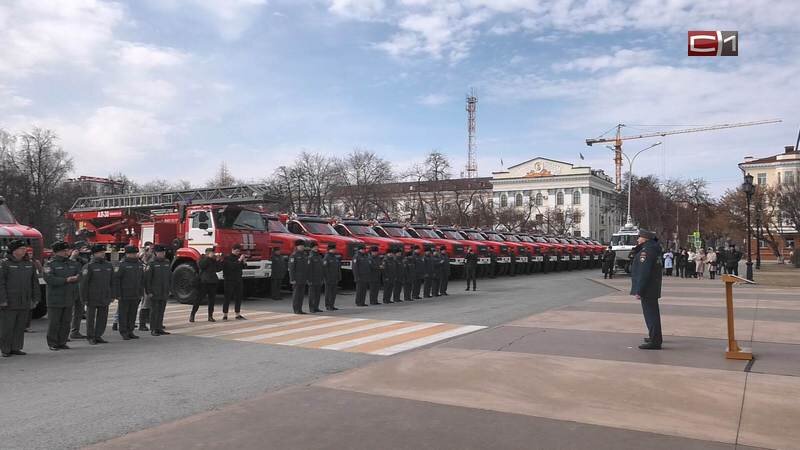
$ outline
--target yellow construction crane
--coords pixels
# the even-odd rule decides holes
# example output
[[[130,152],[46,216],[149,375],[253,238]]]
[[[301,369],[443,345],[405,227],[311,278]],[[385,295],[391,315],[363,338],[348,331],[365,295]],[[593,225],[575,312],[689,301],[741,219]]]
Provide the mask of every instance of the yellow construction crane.
[[[779,119],[771,119],[767,120],[713,125],[685,129],[666,131],[662,131],[636,135],[626,136],[621,136],[621,129],[626,126],[623,124],[616,125],[616,133],[615,137],[605,138],[601,137],[590,139],[586,139],[586,144],[589,146],[600,143],[614,143],[615,157],[615,169],[616,167],[615,179],[616,189],[619,193],[622,189],[621,184],[622,158],[622,141],[654,137],[661,137],[669,135],[708,131],[721,129],[741,127],[775,123],[783,121]]]

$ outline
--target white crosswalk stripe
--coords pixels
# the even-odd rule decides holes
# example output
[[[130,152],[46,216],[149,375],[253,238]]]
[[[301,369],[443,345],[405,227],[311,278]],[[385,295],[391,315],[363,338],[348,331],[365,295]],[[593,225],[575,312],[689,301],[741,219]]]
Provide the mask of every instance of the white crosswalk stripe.
[[[330,338],[378,328],[386,327],[393,324],[402,323],[399,321],[380,321],[382,322],[373,323],[353,328],[348,328],[336,331],[308,337],[296,339],[277,343],[281,345],[298,345],[310,343]]]
[[[370,354],[388,356],[422,346],[437,342],[449,338],[473,332],[486,327],[479,326],[464,326],[453,330],[447,331],[430,336],[413,340],[385,348],[377,351],[369,352]]]
[[[339,320],[298,328],[294,328],[287,330],[240,338],[235,339],[241,341],[255,341],[292,334],[313,330],[324,328],[329,328],[334,326],[356,322],[361,322],[366,319],[345,319],[343,320]]]
[[[374,335],[347,341],[322,347],[323,349],[336,350],[342,350],[359,345],[387,338],[404,334],[412,333],[412,332],[440,325],[440,323],[425,323],[388,332],[380,333]]]

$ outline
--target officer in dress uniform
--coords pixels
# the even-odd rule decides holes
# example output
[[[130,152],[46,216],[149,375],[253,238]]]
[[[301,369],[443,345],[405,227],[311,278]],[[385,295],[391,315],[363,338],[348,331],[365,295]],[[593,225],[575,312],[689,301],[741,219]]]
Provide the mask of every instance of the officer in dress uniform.
[[[366,300],[371,274],[371,259],[367,253],[365,247],[360,247],[353,261],[353,274],[356,287],[355,304],[359,307],[366,307]]]
[[[424,286],[423,297],[428,298],[432,297],[433,280],[432,276],[434,272],[434,258],[430,250],[426,250],[425,255],[423,258],[424,282]]]
[[[413,299],[417,300],[421,299],[420,294],[422,290],[424,294],[424,291],[423,287],[426,282],[426,264],[425,257],[421,254],[419,249],[414,249],[414,269],[415,277],[413,291]]]
[[[80,333],[80,326],[82,321],[85,317],[86,311],[85,306],[79,291],[79,294],[73,306],[73,314],[71,328],[70,339],[86,339],[86,336]],[[77,263],[81,269],[91,261],[91,251],[89,246],[86,242],[82,242],[76,243],[75,247],[70,256],[70,260]]]
[[[408,251],[403,259],[403,272],[404,276],[403,281],[403,295],[404,301],[411,302],[409,301],[414,301],[413,296],[413,292],[416,280],[415,259],[414,254]]]
[[[284,279],[287,273],[287,258],[281,254],[280,248],[276,247],[273,251],[271,258],[271,287],[270,285],[271,297],[274,300],[282,300],[281,287]]]
[[[150,295],[151,300],[150,317],[150,332],[152,336],[169,335],[170,333],[165,330],[163,324],[164,313],[171,289],[171,273],[170,262],[166,257],[166,248],[161,245],[154,246],[155,258],[147,267],[145,273],[145,292]]]
[[[311,313],[323,312],[319,307],[322,291],[322,286],[324,281],[323,258],[320,254],[317,242],[312,243],[309,258],[309,309]]]
[[[70,245],[60,241],[52,244],[53,258],[46,263],[44,270],[44,278],[47,285],[47,311],[48,322],[47,342],[50,350],[70,349],[67,343],[69,336],[72,317],[72,311],[75,303],[79,296],[78,286],[82,267],[80,263],[69,258]]]
[[[383,269],[383,259],[379,254],[379,250],[377,246],[371,246],[371,253],[368,257],[370,261],[369,293],[370,303],[372,305],[376,305],[380,304],[379,300],[379,295],[381,284],[381,273]]]
[[[135,246],[125,246],[125,257],[115,270],[115,292],[114,296],[118,301],[119,323],[119,331],[123,340],[138,339],[134,332],[136,316],[140,302],[144,294],[144,265],[138,258],[139,249]]]
[[[394,252],[395,266],[395,274],[393,294],[393,302],[404,302],[401,298],[405,277],[404,261],[401,248],[397,248]]]
[[[635,254],[632,261],[631,272],[631,281],[632,285],[630,293],[640,300],[646,325],[648,329],[649,336],[638,348],[649,350],[660,350],[662,345],[662,335],[660,314],[658,300],[661,295],[662,273],[662,259],[661,248],[657,241],[655,233],[645,230],[640,230]]]
[[[302,240],[296,240],[295,245],[296,249],[289,259],[288,270],[291,283],[293,287],[293,310],[295,314],[306,314],[303,310],[303,304],[306,288],[309,278],[310,272],[308,256],[305,251],[305,242]]]
[[[8,245],[9,256],[0,262],[0,352],[3,357],[26,354],[22,349],[24,345],[24,333],[32,306],[38,303],[41,296],[36,267],[27,255],[27,244],[20,240],[13,240]]]
[[[151,295],[145,291],[144,297],[141,303],[141,308],[139,312],[139,331],[145,332],[150,331],[147,325],[150,317],[151,305]],[[146,269],[155,259],[154,247],[151,242],[145,242],[144,250],[140,253],[139,257]]]
[[[189,322],[194,322],[196,313],[198,312],[203,299],[207,299],[207,307],[208,315],[207,320],[210,322],[216,322],[213,316],[215,307],[217,289],[219,280],[217,273],[222,271],[222,263],[221,256],[214,255],[214,248],[207,248],[198,263],[200,274],[200,291],[197,296],[191,312]]]
[[[383,260],[383,304],[393,303],[392,297],[394,292],[394,288],[397,278],[397,262],[393,252],[389,251]]]
[[[465,264],[465,275],[467,286],[465,290],[468,291],[470,290],[470,281],[472,284],[472,288],[474,292],[476,289],[476,277],[478,257],[473,251],[472,247],[466,247]]]
[[[443,261],[439,248],[435,247],[432,254],[432,263],[433,267],[431,273],[431,295],[435,297],[439,297],[441,295],[440,291],[441,285],[441,276]]]
[[[325,306],[326,310],[331,311],[339,310],[335,306],[338,284],[341,280],[341,262],[339,257],[336,253],[336,244],[330,243],[328,246],[327,252],[323,260],[323,264],[325,299]]]
[[[440,254],[441,262],[439,284],[439,294],[444,296],[448,296],[447,289],[450,275],[451,275],[450,259],[446,252],[446,247],[442,245]]]
[[[80,294],[87,307],[87,317],[86,321],[88,342],[92,345],[107,343],[102,337],[105,331],[107,323],[109,306],[112,300],[113,292],[114,266],[106,259],[106,247],[101,244],[96,244],[91,247],[92,259],[82,270],[80,282]]]
[[[223,306],[223,321],[226,321],[230,302],[234,301],[235,320],[243,320],[247,319],[241,313],[241,307],[243,296],[243,271],[246,267],[246,255],[242,253],[240,244],[234,244],[231,253],[224,258],[222,263],[223,279],[225,295]]]

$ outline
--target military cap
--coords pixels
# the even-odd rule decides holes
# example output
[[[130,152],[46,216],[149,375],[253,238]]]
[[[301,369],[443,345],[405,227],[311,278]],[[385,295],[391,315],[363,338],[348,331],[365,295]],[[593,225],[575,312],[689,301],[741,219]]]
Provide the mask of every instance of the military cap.
[[[371,251],[375,252],[379,251],[379,250],[378,246],[372,246],[371,249]]]
[[[655,238],[656,237],[656,233],[648,230],[642,229],[640,229],[638,236],[650,240]]]
[[[156,244],[155,246],[154,244],[154,251],[157,252],[165,252],[166,250],[165,246],[160,244]]]
[[[241,250],[242,247],[240,243],[239,245],[238,243],[233,245],[232,249],[237,250]]]
[[[124,248],[125,254],[135,254],[139,252],[139,248],[135,246],[129,245]]]
[[[12,240],[8,245],[8,251],[11,252],[23,247],[26,247],[26,243],[24,241],[20,240]]]
[[[328,245],[328,249],[331,250],[335,250],[336,248],[336,244],[332,243],[329,243]]]
[[[51,250],[55,253],[62,251],[67,250],[71,247],[68,243],[62,241],[58,241],[54,243],[53,243],[51,247]]]
[[[106,252],[106,246],[103,244],[95,244],[90,247],[92,253]]]

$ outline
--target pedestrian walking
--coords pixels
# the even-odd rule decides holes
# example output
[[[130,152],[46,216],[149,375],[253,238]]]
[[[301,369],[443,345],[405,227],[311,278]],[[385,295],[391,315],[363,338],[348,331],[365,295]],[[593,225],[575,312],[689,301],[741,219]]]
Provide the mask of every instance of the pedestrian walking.
[[[145,294],[142,300],[139,315],[139,331],[144,332],[150,331],[147,325],[150,319],[151,303],[151,296],[145,289]],[[140,253],[139,257],[146,269],[155,259],[154,246],[152,242],[145,242],[144,250]]]
[[[356,289],[355,302],[357,307],[366,307],[366,299],[369,287],[371,274],[371,261],[365,247],[360,247],[353,261],[353,271],[354,281],[356,285]]]
[[[663,342],[659,306],[658,301],[661,296],[662,272],[662,259],[661,250],[654,232],[641,229],[639,233],[639,237],[637,243],[639,248],[632,261],[631,274],[631,287],[630,294],[635,296],[641,303],[645,322],[648,329],[648,336],[643,344],[639,345],[639,349],[652,350],[660,350]]]
[[[281,249],[277,247],[273,249],[271,257],[271,271],[270,288],[271,298],[274,300],[281,300],[282,298],[281,288],[283,281],[287,274],[288,267],[287,266],[287,258],[281,254]]]
[[[441,261],[439,283],[439,294],[444,296],[448,296],[447,289],[450,275],[451,275],[450,259],[446,252],[446,247],[442,245],[441,249],[440,254]]]
[[[413,255],[414,265],[413,263],[415,276],[413,290],[413,300],[417,300],[421,299],[420,295],[424,290],[425,279],[426,279],[425,257],[421,254],[419,249],[414,249]]]
[[[319,252],[318,244],[315,240],[311,245],[309,256],[309,311],[312,313],[323,312],[319,307],[320,303],[324,278],[323,259]]]
[[[111,263],[106,260],[106,245],[96,244],[91,247],[92,259],[82,270],[79,290],[87,309],[86,317],[87,337],[88,342],[92,345],[107,343],[102,337],[105,331],[107,323],[109,306],[113,296],[113,287],[114,269]]]
[[[665,276],[672,276],[673,267],[674,263],[674,255],[672,251],[668,249],[663,255],[664,262]]]
[[[86,336],[80,333],[80,328],[82,320],[84,320],[86,312],[85,305],[80,295],[80,282],[78,282],[79,288],[78,296],[73,306],[73,315],[69,339],[86,339]],[[78,264],[82,270],[82,268],[91,261],[91,251],[88,244],[85,242],[78,242],[75,246],[70,255],[70,260]]]
[[[475,291],[476,289],[477,268],[478,256],[474,252],[472,247],[468,246],[466,249],[465,262],[465,267],[466,291],[470,291],[470,283],[472,283],[472,290]]]
[[[36,267],[28,256],[28,248],[25,242],[21,240],[14,240],[7,244],[8,257],[0,262],[0,353],[4,357],[27,354],[23,351],[24,343],[24,335],[32,305],[36,305],[39,301],[41,296]]]
[[[82,266],[79,262],[69,259],[70,247],[67,243],[60,241],[51,245],[53,256],[51,260],[47,262],[44,268],[44,277],[47,287],[47,311],[48,322],[47,343],[50,350],[70,349],[67,343],[70,332],[73,310],[76,301],[80,296],[78,288]]]
[[[370,305],[378,305],[380,301],[378,301],[381,284],[381,278],[383,267],[383,259],[379,254],[379,250],[377,246],[371,246],[371,253],[368,257],[371,262],[370,265],[369,290],[369,301]]]
[[[200,291],[196,298],[190,315],[189,322],[193,322],[203,300],[206,299],[207,303],[207,320],[210,322],[216,322],[213,316],[214,314],[219,279],[217,273],[223,270],[222,255],[215,255],[214,248],[207,248],[198,263],[200,274]]]
[[[714,250],[713,247],[709,247],[706,256],[707,261],[708,265],[709,275],[710,279],[714,280],[718,269],[718,261],[717,254]]]
[[[138,339],[134,332],[136,317],[140,303],[144,295],[144,266],[138,257],[139,249],[135,246],[125,246],[125,258],[118,265],[114,273],[114,296],[118,301],[119,332],[123,340]]]
[[[293,291],[292,302],[294,314],[307,314],[303,309],[304,299],[310,273],[309,262],[304,240],[295,240],[295,252],[290,256],[288,266],[288,273]]]
[[[613,279],[616,255],[611,246],[607,246],[609,247],[604,251],[602,258],[603,263],[602,270],[604,275],[604,279]]]
[[[235,320],[243,320],[247,319],[241,313],[241,306],[243,298],[243,271],[246,267],[246,255],[242,253],[240,244],[234,244],[232,248],[231,254],[226,256],[223,260],[223,280],[224,286],[223,321],[227,321],[230,302],[234,303]]]
[[[389,251],[383,259],[383,298],[382,300],[384,304],[394,303],[392,297],[394,293],[394,289],[397,278],[398,266],[397,261],[392,251]]]
[[[339,309],[335,307],[335,302],[339,283],[342,277],[341,272],[341,262],[340,258],[336,253],[336,245],[333,243],[329,244],[327,252],[322,262],[323,264],[325,299],[325,307],[327,311],[335,311]]]
[[[397,247],[394,252],[394,256],[396,267],[393,291],[393,302],[403,302],[402,295],[406,274],[404,266],[404,260],[401,247]]]
[[[154,245],[154,251],[155,259],[146,266],[145,273],[145,292],[150,295],[150,300],[151,304],[149,321],[151,335],[156,336],[167,335],[171,334],[164,329],[163,320],[167,302],[171,291],[171,263],[166,257],[166,248],[161,245]]]

